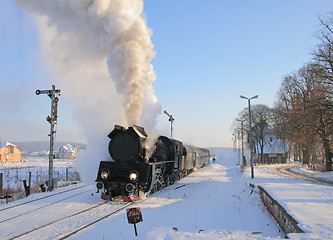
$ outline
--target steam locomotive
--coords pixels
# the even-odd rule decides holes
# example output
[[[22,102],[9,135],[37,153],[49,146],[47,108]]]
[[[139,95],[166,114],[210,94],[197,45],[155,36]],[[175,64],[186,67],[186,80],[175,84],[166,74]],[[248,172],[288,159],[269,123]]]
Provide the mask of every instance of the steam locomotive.
[[[126,201],[134,201],[140,199],[140,196],[151,194],[160,189],[171,184],[187,175],[195,169],[203,167],[209,162],[210,156],[210,152],[206,149],[194,147],[186,145],[179,141],[162,136],[153,141],[153,146],[149,146],[148,136],[143,127],[135,125],[126,129],[122,126],[116,125],[114,129],[108,136],[111,139],[108,148],[110,156],[115,161],[101,161],[99,167],[96,182],[97,190],[101,190],[103,199],[110,200],[120,196]]]

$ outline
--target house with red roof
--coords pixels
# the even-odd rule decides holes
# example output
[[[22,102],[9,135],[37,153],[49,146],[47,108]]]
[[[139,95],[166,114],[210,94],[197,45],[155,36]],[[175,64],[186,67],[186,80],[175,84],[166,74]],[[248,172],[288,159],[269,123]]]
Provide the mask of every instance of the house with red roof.
[[[17,146],[9,142],[1,142],[0,140],[0,161],[1,163],[10,162],[22,162],[22,160],[21,156],[22,150]]]

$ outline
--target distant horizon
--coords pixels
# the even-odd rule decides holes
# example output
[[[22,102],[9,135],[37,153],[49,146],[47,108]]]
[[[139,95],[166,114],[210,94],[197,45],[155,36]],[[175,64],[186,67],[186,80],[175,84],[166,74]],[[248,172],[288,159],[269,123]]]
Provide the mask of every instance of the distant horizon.
[[[1,139],[0,143],[1,142],[7,142],[16,144],[19,143],[49,143],[49,141],[37,141],[39,140],[33,141],[10,141]],[[74,141],[62,141],[64,140],[58,141],[56,139],[55,143],[61,143],[76,144],[87,145],[87,143],[80,142]]]
[[[224,149],[238,149],[233,147],[227,146],[195,146],[198,147],[213,149],[219,149],[223,148]],[[8,142],[16,144],[19,143],[49,143],[49,141],[6,141]],[[57,141],[56,139],[55,143],[62,143],[75,144],[79,144],[88,146],[88,143],[79,142],[73,141],[63,141],[65,140]],[[186,143],[185,145],[187,145]]]

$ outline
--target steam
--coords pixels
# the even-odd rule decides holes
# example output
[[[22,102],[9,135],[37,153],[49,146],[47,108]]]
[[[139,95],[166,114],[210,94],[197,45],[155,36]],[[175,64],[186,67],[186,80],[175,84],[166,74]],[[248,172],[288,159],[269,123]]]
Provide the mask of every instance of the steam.
[[[160,107],[152,85],[156,78],[155,72],[150,62],[155,56],[151,39],[152,32],[147,26],[143,13],[143,0],[78,0],[74,1],[52,0],[16,0],[17,6],[36,16],[38,27],[43,60],[50,71],[50,77],[52,81],[62,92],[61,98],[65,98],[73,104],[75,117],[81,125],[87,137],[88,148],[79,159],[81,163],[81,174],[84,180],[89,181],[94,180],[98,165],[100,160],[109,160],[107,149],[107,135],[116,123],[126,126],[136,124],[144,126],[148,131],[154,129],[156,117],[160,112]],[[86,168],[90,174],[84,174]]]
[[[157,142],[158,138],[160,135],[155,132],[148,132],[148,137],[146,139],[145,143],[145,147],[147,151],[147,159],[149,159],[152,155],[154,152],[156,148],[156,144],[155,143]]]

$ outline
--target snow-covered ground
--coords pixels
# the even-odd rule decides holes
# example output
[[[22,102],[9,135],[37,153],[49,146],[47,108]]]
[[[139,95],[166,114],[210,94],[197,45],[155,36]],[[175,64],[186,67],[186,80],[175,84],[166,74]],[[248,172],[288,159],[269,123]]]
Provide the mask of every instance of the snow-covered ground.
[[[0,173],[2,173],[2,181],[3,195],[7,191],[9,195],[13,195],[13,199],[21,198],[24,191],[23,180],[26,180],[28,184],[29,177],[29,173],[31,173],[31,192],[40,191],[40,184],[44,183],[48,180],[49,168],[49,162],[48,158],[42,157],[25,157],[21,163],[4,163],[0,164]],[[70,182],[77,181],[79,177],[76,170],[73,166],[75,162],[74,160],[67,160],[58,159],[54,160],[53,169],[54,178],[56,179],[58,186],[68,185]],[[4,200],[0,200],[0,203],[6,201]]]
[[[272,218],[262,203],[257,189],[253,189],[248,185],[251,183],[262,186],[272,196],[298,221],[300,226],[306,233],[302,234],[287,234],[292,239],[333,239],[333,187],[286,177],[274,170],[275,166],[255,166],[255,179],[250,179],[250,169],[246,168],[243,173],[236,164],[238,154],[231,149],[221,149],[216,152],[217,161],[196,172],[174,184],[152,195],[145,200],[136,203],[129,207],[140,207],[143,215],[143,222],[137,223],[138,237],[134,236],[134,225],[128,224],[125,209],[97,223],[74,235],[69,239],[143,239],[166,239],[170,240],[178,239],[283,239],[285,235]],[[52,218],[61,218],[71,208],[77,208],[81,205],[86,207],[102,202],[97,194],[92,195],[95,186],[91,186],[91,190],[77,198],[61,202],[61,206],[56,205],[57,211],[52,211]],[[2,226],[1,231],[14,231],[15,227],[6,222],[7,226]],[[49,214],[45,209],[39,214],[44,215]],[[330,178],[333,173],[325,173],[326,177]],[[53,239],[50,237],[45,235],[45,239]]]
[[[0,164],[0,173],[3,173],[3,187],[6,188],[6,187],[15,188],[17,184],[22,184],[22,179],[28,180],[29,172],[31,172],[32,178],[32,182],[40,182],[48,180],[49,162],[48,158],[37,157],[23,157],[23,162],[5,163]],[[66,169],[68,169],[69,178],[76,178],[77,173],[73,165],[74,165],[75,161],[73,160],[64,160],[56,159],[53,163],[53,169],[54,177],[58,179],[65,179],[66,175]]]
[[[127,223],[125,211],[120,213],[116,216],[107,220],[91,229],[87,230],[71,239],[202,239],[277,239],[284,238],[284,235],[261,202],[258,191],[254,191],[249,187],[249,183],[262,186],[299,222],[299,226],[307,233],[303,234],[289,234],[290,239],[332,239],[333,227],[333,188],[286,177],[274,171],[275,166],[255,166],[255,179],[250,179],[250,168],[246,168],[243,174],[236,165],[237,156],[235,152],[230,149],[224,149],[217,152],[217,161],[183,179],[178,183],[155,194],[142,203],[138,203],[134,206],[140,207],[143,215],[143,222],[137,224],[138,236],[134,236],[133,226]]]
[[[282,205],[293,218],[299,223],[298,226],[307,233],[304,234],[287,234],[292,239],[333,239],[333,186],[323,185],[309,181],[285,177],[273,170],[278,166],[269,166],[259,166],[255,167],[255,179],[250,180],[252,183],[264,187],[267,192]],[[312,170],[308,170],[305,166],[299,166],[294,170],[297,172],[309,174],[315,177],[328,180],[332,180],[333,176],[333,172],[316,172]],[[251,175],[248,168],[244,175],[248,177]]]
[[[301,165],[303,166],[299,166],[292,169],[292,171],[304,174],[309,175],[316,178],[326,180],[332,181],[333,183],[333,176],[332,172],[325,172],[317,171],[310,169],[306,168],[306,165]]]
[[[93,229],[89,229],[72,239],[217,239],[221,238],[246,239],[262,239],[262,235],[266,237],[283,237],[284,235],[266,210],[260,199],[259,195],[250,188],[248,184],[247,178],[242,177],[239,167],[235,166],[234,156],[236,156],[232,150],[227,150],[220,153],[217,157],[217,161],[181,180],[179,182],[160,191],[147,198],[145,201],[135,204],[135,207],[140,207],[143,215],[143,222],[137,224],[138,232],[138,237],[134,237],[134,230],[133,225],[128,224],[125,212],[122,212],[98,225]],[[252,234],[252,232],[260,232],[263,234]],[[172,230],[177,227],[178,231]]]

